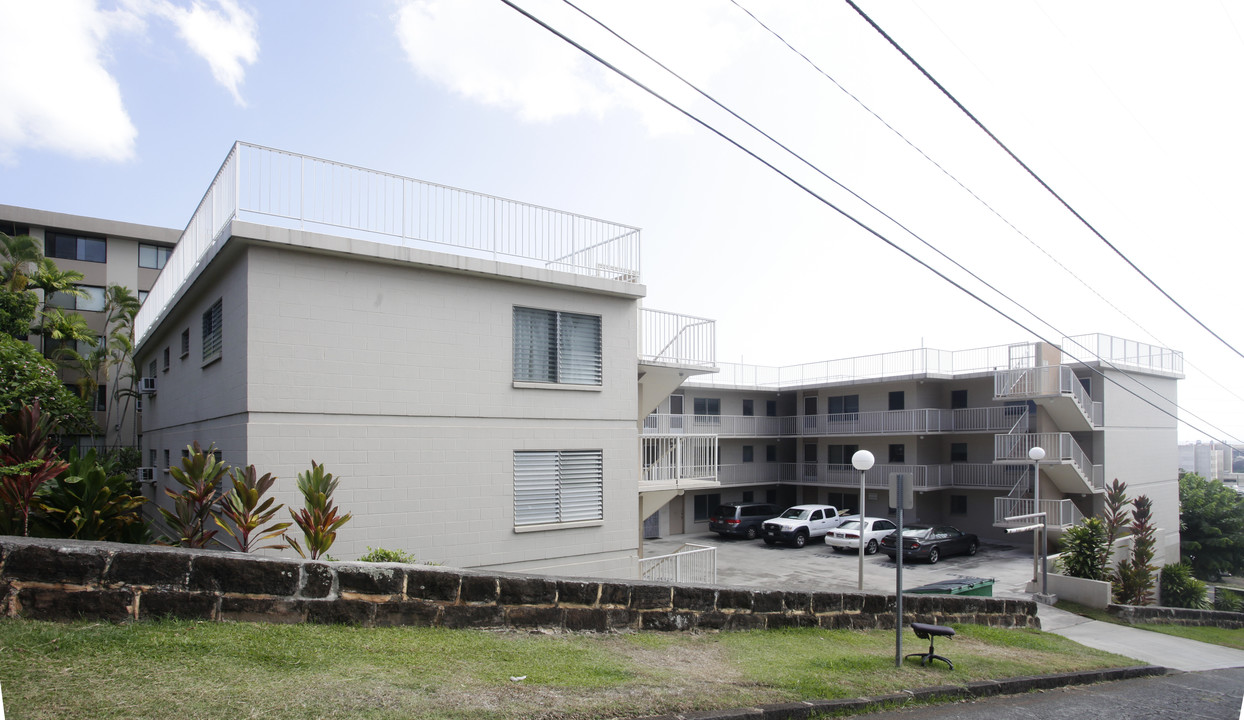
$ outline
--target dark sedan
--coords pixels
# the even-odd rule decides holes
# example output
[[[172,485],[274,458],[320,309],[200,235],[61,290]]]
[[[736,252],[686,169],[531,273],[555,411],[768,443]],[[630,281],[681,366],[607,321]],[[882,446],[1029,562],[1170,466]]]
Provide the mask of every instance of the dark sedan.
[[[903,527],[903,556],[904,560],[915,559],[925,559],[934,564],[942,557],[959,554],[975,555],[979,548],[979,540],[975,534],[964,533],[951,526],[932,526],[908,525]],[[881,540],[881,550],[893,559],[896,555],[895,543],[897,533],[891,533]]]

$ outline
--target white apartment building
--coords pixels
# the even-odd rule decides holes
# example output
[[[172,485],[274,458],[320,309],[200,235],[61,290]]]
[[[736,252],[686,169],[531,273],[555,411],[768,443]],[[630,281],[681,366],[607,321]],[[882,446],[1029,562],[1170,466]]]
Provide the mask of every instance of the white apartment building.
[[[642,309],[638,229],[595,219],[252,145],[238,144],[230,152],[138,315],[138,358],[146,389],[142,452],[160,488],[188,443],[216,444],[227,463],[278,475],[277,501],[297,507],[296,476],[317,461],[342,480],[335,499],[352,517],[330,552],[339,559],[357,558],[370,546],[407,550],[419,558],[455,566],[578,575],[633,576],[639,548],[640,427],[643,419],[688,376],[714,370],[713,322]]]
[[[1214,442],[1197,442],[1180,443],[1178,447],[1179,455],[1179,468],[1184,471],[1196,473],[1207,479],[1220,480],[1235,479],[1233,464],[1235,450],[1230,445]]]
[[[105,290],[111,283],[127,287],[141,299],[145,298],[177,241],[180,231],[172,229],[0,204],[0,231],[10,236],[27,235],[41,242],[46,257],[53,259],[59,269],[80,271],[84,277],[80,285],[86,297],[64,296],[51,298],[49,306],[78,311],[99,338],[105,335]],[[115,369],[110,377],[101,384],[92,403],[94,417],[104,434],[94,439],[98,444],[136,446],[139,430],[134,413],[107,412],[109,404],[114,402],[113,384],[119,371]],[[50,356],[56,347],[41,347],[42,339],[32,334],[29,339],[46,356]],[[61,370],[61,379],[71,386],[78,376],[73,370]],[[91,438],[83,437],[79,441],[84,445],[91,443]],[[76,349],[84,353],[89,349],[84,345]]]
[[[721,487],[688,489],[648,520],[647,535],[707,531],[707,516],[719,502],[822,503],[857,510],[860,476],[850,463],[855,450],[871,450],[877,464],[866,473],[866,514],[885,516],[889,511],[888,477],[899,472],[915,489],[915,509],[905,512],[905,522],[950,524],[999,542],[1024,542],[1006,534],[1006,518],[1036,512],[1029,448],[1040,445],[1046,453],[1039,466],[1041,505],[1057,538],[1058,531],[1102,510],[1105,488],[1115,477],[1127,483],[1129,496],[1144,494],[1153,499],[1159,533],[1159,563],[1179,561],[1179,516],[1175,419],[1161,410],[1173,410],[1177,381],[1182,375],[1182,355],[1171,350],[1103,335],[1088,335],[1064,339],[1060,346],[1034,342],[954,352],[922,349],[783,367],[763,367],[723,364],[720,373],[692,378],[645,420],[645,432],[717,438],[721,463],[709,472],[689,470],[684,474],[694,484],[715,476]]]

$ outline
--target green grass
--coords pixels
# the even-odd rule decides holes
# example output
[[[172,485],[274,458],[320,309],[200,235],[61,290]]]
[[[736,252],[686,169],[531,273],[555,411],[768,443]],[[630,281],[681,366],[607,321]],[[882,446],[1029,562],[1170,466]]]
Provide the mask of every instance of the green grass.
[[[117,625],[0,620],[0,687],[9,717],[36,718],[445,718],[598,718],[726,708],[799,699],[853,697],[946,683],[1134,664],[1130,659],[1096,651],[1039,631],[956,626],[959,636],[938,641],[938,651],[954,660],[957,669],[921,668],[915,660],[894,668],[894,632],[798,630],[729,633],[584,635],[302,625],[293,626],[165,621]],[[904,652],[917,652],[928,647],[907,631]]]

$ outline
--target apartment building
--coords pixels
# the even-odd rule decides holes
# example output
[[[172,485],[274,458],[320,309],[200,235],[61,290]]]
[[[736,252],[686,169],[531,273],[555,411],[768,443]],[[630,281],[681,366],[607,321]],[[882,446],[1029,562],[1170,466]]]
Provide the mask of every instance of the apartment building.
[[[0,231],[11,236],[28,235],[42,243],[45,256],[54,260],[59,269],[82,272],[84,278],[80,285],[85,297],[62,294],[49,299],[49,306],[79,312],[98,338],[106,334],[104,309],[106,288],[113,283],[127,287],[141,299],[146,297],[181,234],[179,230],[0,204]],[[98,389],[92,402],[95,419],[103,435],[77,439],[80,445],[99,444],[137,446],[139,430],[136,413],[108,412],[110,403],[116,402],[112,388],[120,370],[116,368]],[[42,339],[32,334],[29,341],[50,357],[57,347],[52,340],[43,348]],[[61,371],[61,379],[76,389],[77,372],[69,368]],[[89,348],[83,343],[78,350],[84,354]]]
[[[1018,524],[1004,519],[1037,511],[1029,449],[1040,446],[1046,453],[1039,465],[1040,511],[1047,513],[1053,539],[1064,529],[1102,510],[1105,488],[1115,477],[1127,483],[1129,496],[1144,494],[1153,499],[1159,532],[1158,563],[1178,561],[1179,515],[1175,418],[1162,410],[1173,410],[1178,379],[1182,377],[1182,355],[1171,350],[1103,335],[1066,337],[1059,346],[1036,341],[956,352],[922,349],[783,367],[723,365],[719,373],[692,378],[645,420],[645,433],[663,437],[685,435],[689,442],[717,443],[717,467],[689,469],[683,473],[692,485],[653,514],[645,529],[649,535],[707,531],[707,515],[719,502],[822,503],[858,510],[860,474],[850,463],[856,450],[870,450],[877,462],[865,475],[865,513],[884,516],[895,511],[889,505],[889,478],[898,473],[915,488],[915,509],[905,512],[905,521],[950,524],[999,542],[1022,542],[1004,531]],[[706,478],[717,478],[720,487],[694,488]]]
[[[1236,450],[1232,446],[1212,441],[1208,442],[1197,441],[1179,444],[1179,468],[1183,471],[1196,473],[1208,479],[1221,480],[1230,479],[1234,480],[1235,475],[1233,465]]]
[[[225,462],[274,473],[277,501],[299,506],[295,477],[316,461],[342,480],[335,499],[354,518],[340,531],[332,556],[352,560],[373,547],[407,550],[418,558],[455,566],[581,575],[633,576],[639,545],[640,427],[644,418],[687,377],[714,370],[712,321],[643,309],[637,228],[252,145],[237,144],[228,155],[139,314],[137,357],[145,389],[143,458],[157,486],[164,486],[185,445],[215,443]]]

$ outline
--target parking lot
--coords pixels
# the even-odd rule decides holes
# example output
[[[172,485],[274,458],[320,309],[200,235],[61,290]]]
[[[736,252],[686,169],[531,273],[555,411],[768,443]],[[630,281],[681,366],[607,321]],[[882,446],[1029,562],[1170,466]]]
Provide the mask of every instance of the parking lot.
[[[768,546],[759,540],[724,538],[714,533],[691,533],[644,541],[644,557],[671,554],[687,543],[717,547],[717,584],[779,589],[854,591],[858,584],[858,553],[836,553],[820,541],[815,541],[800,549],[780,545]],[[963,577],[989,578],[995,580],[993,591],[995,597],[1031,598],[1024,590],[1033,573],[1031,538],[1022,535],[1013,546],[983,541],[976,556],[962,555],[944,558],[935,565],[920,561],[903,563],[903,586],[907,591],[932,582]],[[865,556],[864,589],[869,592],[894,593],[896,581],[896,564],[883,553]]]

